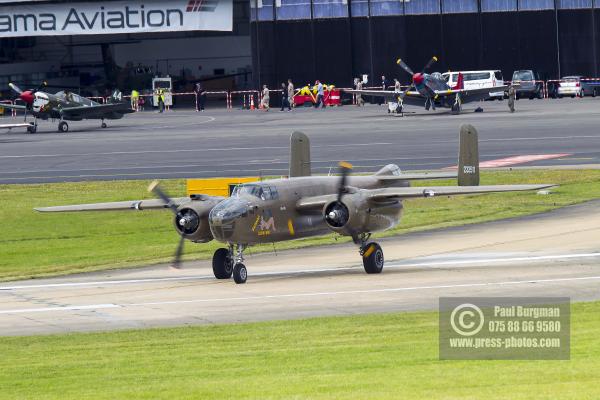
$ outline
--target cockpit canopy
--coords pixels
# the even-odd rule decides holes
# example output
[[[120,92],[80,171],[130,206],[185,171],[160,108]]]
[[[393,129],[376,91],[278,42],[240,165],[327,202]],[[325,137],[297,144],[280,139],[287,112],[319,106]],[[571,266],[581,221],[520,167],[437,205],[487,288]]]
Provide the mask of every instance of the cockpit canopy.
[[[250,196],[255,197],[264,201],[271,200],[275,200],[279,198],[278,192],[276,187],[264,184],[243,184],[235,187],[232,193],[231,197],[238,197]]]
[[[90,106],[97,105],[98,103],[74,93],[70,92],[60,91],[55,94],[56,97],[64,101],[79,103],[84,106]]]

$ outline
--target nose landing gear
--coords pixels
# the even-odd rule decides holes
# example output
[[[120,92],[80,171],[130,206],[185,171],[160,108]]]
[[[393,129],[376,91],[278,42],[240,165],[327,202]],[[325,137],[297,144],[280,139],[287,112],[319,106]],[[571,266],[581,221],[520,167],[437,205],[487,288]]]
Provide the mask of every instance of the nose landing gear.
[[[238,243],[235,255],[234,254],[234,246],[230,244],[229,249],[221,248],[215,251],[212,262],[214,276],[218,279],[229,279],[233,276],[235,283],[242,284],[246,282],[247,278],[247,270],[244,264],[243,252],[247,246],[239,244]]]

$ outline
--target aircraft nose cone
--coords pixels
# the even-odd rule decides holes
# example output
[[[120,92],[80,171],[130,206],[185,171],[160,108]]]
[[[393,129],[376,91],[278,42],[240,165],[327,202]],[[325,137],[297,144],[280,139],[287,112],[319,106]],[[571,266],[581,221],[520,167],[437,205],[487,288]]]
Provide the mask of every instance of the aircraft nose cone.
[[[423,83],[424,78],[422,74],[421,73],[417,73],[413,75],[413,82],[417,85],[419,85]]]
[[[19,97],[21,100],[28,104],[33,104],[34,100],[34,96],[32,92],[30,91],[26,91],[22,93],[21,93]]]

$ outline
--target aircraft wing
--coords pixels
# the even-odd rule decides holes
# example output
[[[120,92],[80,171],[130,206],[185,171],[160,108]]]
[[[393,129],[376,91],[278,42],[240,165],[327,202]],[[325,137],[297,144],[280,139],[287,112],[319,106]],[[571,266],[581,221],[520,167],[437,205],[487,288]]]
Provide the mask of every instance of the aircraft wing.
[[[142,211],[143,210],[150,210],[165,209],[170,207],[160,199],[152,199],[150,200],[135,200],[114,202],[87,204],[59,206],[35,208],[36,211],[41,212],[67,212],[90,211],[111,211],[134,210]],[[189,197],[171,199],[176,206],[179,206],[191,201]]]
[[[17,110],[26,110],[26,106],[21,105],[17,105],[0,103],[0,108],[12,109]]]
[[[509,87],[505,85],[491,88],[467,89],[459,89],[439,90],[435,91],[436,95],[441,97],[452,96],[460,92],[461,101],[463,104],[466,103],[485,99],[489,97],[490,92],[496,92],[507,91]]]
[[[365,96],[369,96],[384,97],[388,101],[392,101],[396,102],[399,96],[403,96],[404,92],[400,93],[394,91],[372,90],[342,90],[344,93],[357,94]],[[423,100],[425,97],[417,91],[407,91],[403,98],[403,104],[423,106]]]
[[[128,103],[108,103],[104,104],[89,106],[81,106],[64,108],[61,110],[62,114],[66,117],[78,116],[85,117],[99,116],[112,113],[118,113],[123,114],[130,113],[134,112]]]
[[[375,202],[389,200],[400,200],[412,198],[425,198],[439,196],[464,195],[505,192],[528,191],[540,190],[556,186],[552,184],[530,185],[499,185],[477,186],[450,186],[416,187],[405,187],[364,190],[360,191],[368,201]],[[296,206],[299,210],[320,208],[337,199],[337,193],[330,195],[303,198],[298,201]]]

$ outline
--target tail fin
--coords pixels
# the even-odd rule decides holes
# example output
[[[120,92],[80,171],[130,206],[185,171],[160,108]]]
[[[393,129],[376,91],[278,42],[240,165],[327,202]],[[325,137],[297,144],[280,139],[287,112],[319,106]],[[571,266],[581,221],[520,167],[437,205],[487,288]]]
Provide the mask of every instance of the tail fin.
[[[460,142],[458,166],[458,186],[478,186],[480,181],[479,172],[478,132],[471,124],[463,124],[460,129]]]
[[[289,177],[311,176],[310,144],[309,138],[302,132],[297,131],[292,133],[290,140],[290,152]]]
[[[460,90],[464,89],[464,78],[463,74],[459,72],[457,80],[457,84],[451,89],[455,90]]]

